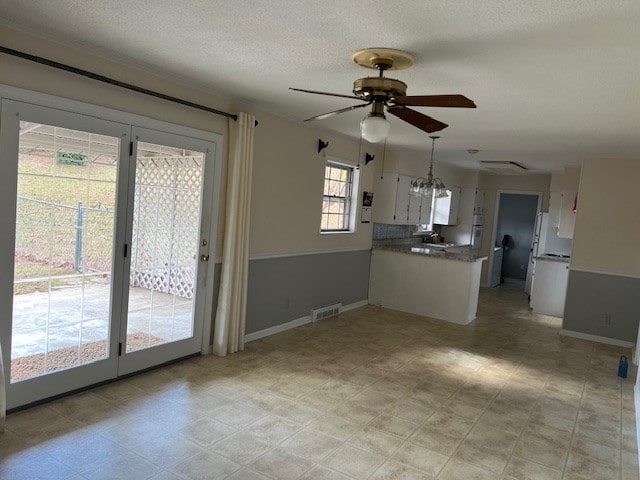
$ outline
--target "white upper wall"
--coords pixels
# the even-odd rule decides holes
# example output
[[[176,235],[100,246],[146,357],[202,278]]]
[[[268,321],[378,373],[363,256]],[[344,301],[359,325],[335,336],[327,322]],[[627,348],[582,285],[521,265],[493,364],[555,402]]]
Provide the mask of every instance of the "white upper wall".
[[[581,169],[578,167],[573,167],[569,168],[566,168],[562,174],[552,174],[551,179],[550,189],[552,192],[573,191],[578,191]]]
[[[640,159],[630,160],[595,159],[584,161],[580,183],[571,265],[572,269],[584,270],[640,277]]]
[[[385,153],[384,158],[384,168],[381,161],[376,166],[377,171],[380,171],[383,167],[385,172],[394,172],[407,175],[414,177],[426,177],[428,173],[430,158],[430,152],[431,146],[429,144],[424,153],[406,150],[390,150]],[[468,183],[473,179],[474,187],[477,176],[477,172],[473,172],[463,169],[438,163],[437,158],[437,152],[438,144],[436,143],[433,172],[434,177],[440,178],[447,186],[457,186],[461,188],[465,188],[469,187]],[[417,131],[417,135],[422,134]],[[376,157],[376,163],[379,157]]]

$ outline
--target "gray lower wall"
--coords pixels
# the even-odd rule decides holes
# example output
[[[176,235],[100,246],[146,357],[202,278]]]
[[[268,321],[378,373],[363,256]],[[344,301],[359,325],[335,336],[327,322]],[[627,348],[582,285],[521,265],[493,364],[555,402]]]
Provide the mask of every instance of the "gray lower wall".
[[[371,250],[314,254],[276,258],[249,260],[246,334],[252,333],[288,322],[308,315],[312,308],[339,302],[345,305],[367,300]],[[221,263],[215,264],[213,317],[215,318],[221,270]],[[213,343],[213,328],[210,343]]]
[[[252,333],[309,315],[311,309],[320,306],[340,302],[344,305],[366,300],[368,296],[368,287],[371,250],[314,254],[277,258],[252,260],[249,264],[248,295],[246,333]]]
[[[567,330],[631,342],[635,343],[640,319],[640,278],[625,277],[611,274],[596,273],[570,270],[563,323],[563,328]],[[605,315],[611,315],[610,325],[605,324]]]

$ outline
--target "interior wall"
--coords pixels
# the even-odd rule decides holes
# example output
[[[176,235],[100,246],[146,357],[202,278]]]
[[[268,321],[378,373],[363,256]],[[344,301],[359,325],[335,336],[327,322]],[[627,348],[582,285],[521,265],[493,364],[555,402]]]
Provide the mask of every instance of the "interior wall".
[[[361,162],[356,224],[356,234],[320,234],[320,225],[326,156],[342,159],[354,165],[358,162],[359,142],[353,139],[329,133],[278,117],[270,116],[267,121],[262,121],[255,133],[254,184],[252,192],[250,246],[252,255],[264,255],[357,249],[369,249],[371,245],[373,223],[360,223],[360,213],[361,191],[373,191],[378,157],[366,166]],[[318,155],[317,150],[319,137],[329,142],[329,146]],[[366,150],[378,152],[370,147]]]
[[[562,173],[556,173],[552,174],[551,178],[550,191],[554,192],[571,191],[578,191],[581,171],[580,167],[566,167]]]
[[[498,190],[513,191],[535,193],[542,192],[542,207],[543,211],[548,210],[548,203],[549,197],[551,176],[546,174],[516,175],[499,175],[481,172],[478,179],[478,188],[485,191],[484,218],[484,233],[480,253],[484,256],[489,256],[489,261],[483,262],[482,269],[482,285],[488,285],[489,281],[488,275],[490,269],[491,251],[493,248],[492,239],[495,227],[494,221],[497,197]]]
[[[579,194],[563,326],[565,330],[635,343],[640,315],[640,252],[638,248],[640,236],[640,193],[638,186],[640,178],[640,160],[591,159],[584,161],[580,181]],[[600,233],[604,233],[609,241],[603,242]]]
[[[426,177],[428,173],[430,158],[430,145],[427,152],[426,147],[424,153],[420,152],[404,150],[389,150],[385,153],[384,164],[382,168],[382,162],[375,167],[380,171],[383,167],[385,172],[393,172],[408,175],[414,177]],[[475,180],[477,173],[448,165],[437,163],[437,145],[436,143],[436,152],[434,156],[433,176],[439,178],[447,185],[465,188],[468,183],[472,183],[475,188]]]
[[[574,235],[571,268],[602,272],[635,276],[640,276],[640,250],[638,246],[640,239],[640,159],[631,160],[596,159],[584,161],[581,177]],[[602,241],[602,234],[608,239],[605,246]]]

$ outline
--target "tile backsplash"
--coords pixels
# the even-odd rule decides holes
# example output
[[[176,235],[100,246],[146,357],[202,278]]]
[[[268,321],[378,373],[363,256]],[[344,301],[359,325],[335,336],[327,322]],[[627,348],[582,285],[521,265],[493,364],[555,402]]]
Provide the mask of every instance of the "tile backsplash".
[[[412,237],[416,226],[410,225],[404,225],[386,224],[374,223],[373,234],[373,240],[403,239]]]

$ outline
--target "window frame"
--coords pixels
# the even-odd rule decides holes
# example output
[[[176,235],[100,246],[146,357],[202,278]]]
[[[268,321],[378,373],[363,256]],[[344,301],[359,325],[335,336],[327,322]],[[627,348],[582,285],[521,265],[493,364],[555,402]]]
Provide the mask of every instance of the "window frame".
[[[320,234],[347,234],[356,232],[357,199],[358,199],[359,188],[360,170],[358,166],[341,159],[327,156],[324,167],[323,176],[322,198],[320,212]],[[325,183],[327,179],[327,168],[332,166],[343,169],[348,169],[350,174],[351,179],[348,183],[350,190],[349,194],[344,197],[333,196],[325,194]],[[325,200],[329,198],[335,198],[344,199],[345,203],[345,212],[343,215],[348,216],[344,223],[347,223],[346,228],[338,229],[323,229],[323,218],[326,213],[324,209]]]

